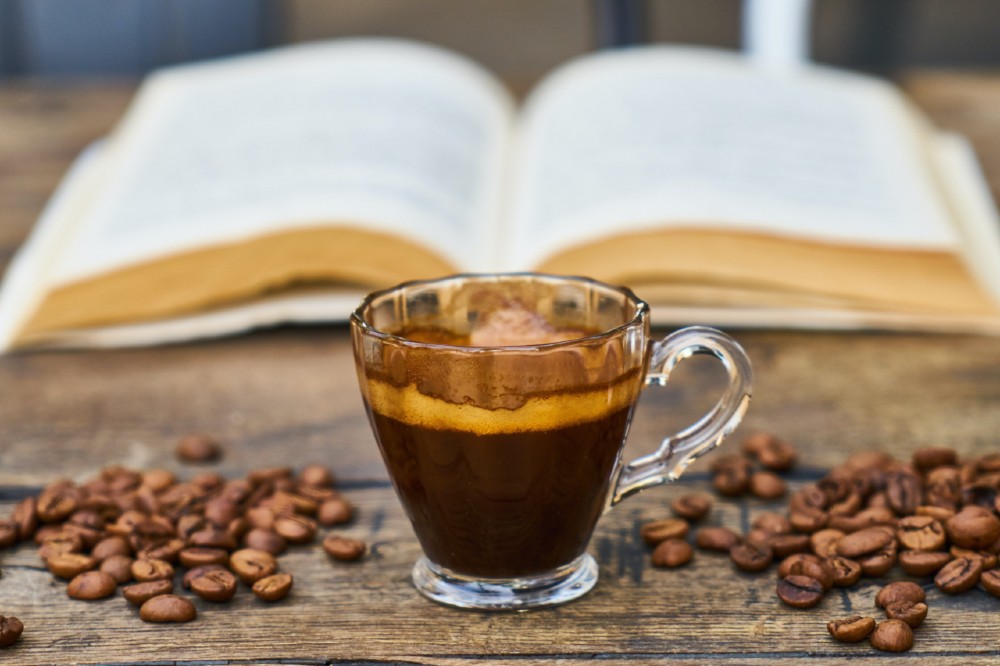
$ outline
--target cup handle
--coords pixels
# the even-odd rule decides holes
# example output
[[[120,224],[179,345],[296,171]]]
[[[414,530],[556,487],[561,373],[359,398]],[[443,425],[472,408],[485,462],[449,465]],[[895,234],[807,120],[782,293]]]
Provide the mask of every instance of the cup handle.
[[[752,381],[752,368],[746,353],[736,341],[714,328],[693,326],[676,331],[653,346],[646,386],[666,386],[670,373],[678,362],[696,354],[709,354],[719,359],[727,370],[729,381],[728,387],[715,406],[697,422],[675,435],[665,438],[655,452],[638,458],[620,467],[608,503],[609,508],[630,495],[649,487],[676,480],[694,460],[718,446],[739,424],[750,402]]]

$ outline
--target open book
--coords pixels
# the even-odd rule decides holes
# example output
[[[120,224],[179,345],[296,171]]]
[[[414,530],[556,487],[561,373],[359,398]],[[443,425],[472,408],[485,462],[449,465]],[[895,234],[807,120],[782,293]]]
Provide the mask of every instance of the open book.
[[[8,273],[0,300],[0,346],[145,344],[223,334],[283,321],[344,321],[365,291],[406,280],[452,273],[532,270],[588,276],[630,286],[653,305],[654,321],[665,323],[1000,332],[1000,238],[995,209],[970,151],[959,138],[942,136],[891,86],[868,77],[815,67],[780,73],[756,69],[732,53],[658,46],[591,55],[570,63],[544,79],[520,109],[498,81],[465,58],[427,46],[389,40],[350,40],[285,49],[165,70],[150,77],[113,135],[77,160]]]

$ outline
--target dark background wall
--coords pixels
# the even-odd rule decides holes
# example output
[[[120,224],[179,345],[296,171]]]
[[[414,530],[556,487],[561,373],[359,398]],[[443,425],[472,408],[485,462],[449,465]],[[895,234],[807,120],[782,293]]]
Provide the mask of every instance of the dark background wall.
[[[0,0],[0,76],[135,76],[162,65],[292,42],[360,34],[396,35],[438,43],[470,55],[506,77],[530,81],[562,61],[618,38],[740,47],[741,0]],[[1000,66],[1000,0],[815,0],[812,24],[813,58],[818,61],[891,75],[915,67],[984,68]]]

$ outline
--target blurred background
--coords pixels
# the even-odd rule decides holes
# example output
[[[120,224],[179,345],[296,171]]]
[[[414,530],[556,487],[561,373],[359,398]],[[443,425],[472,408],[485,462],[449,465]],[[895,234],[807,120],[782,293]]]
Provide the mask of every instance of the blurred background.
[[[674,0],[0,0],[0,77],[106,77],[139,76],[159,66],[303,41],[354,35],[395,35],[443,45],[473,57],[516,86],[525,88],[562,61],[596,48],[644,42],[690,43],[735,48],[771,49],[776,22],[799,24],[779,47],[787,53],[807,53],[812,60],[893,77],[904,70],[918,68],[986,68],[1000,66],[1000,0]]]

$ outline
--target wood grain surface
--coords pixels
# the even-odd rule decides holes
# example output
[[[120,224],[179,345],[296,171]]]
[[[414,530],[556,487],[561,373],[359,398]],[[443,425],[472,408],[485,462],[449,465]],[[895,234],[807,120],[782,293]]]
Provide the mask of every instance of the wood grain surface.
[[[100,602],[71,601],[28,546],[0,552],[0,614],[19,616],[26,632],[15,648],[0,651],[0,664],[234,664],[423,663],[463,666],[501,660],[527,664],[558,661],[573,665],[599,660],[649,663],[823,663],[848,658],[863,664],[884,658],[864,645],[838,645],[825,633],[826,620],[855,612],[872,613],[875,581],[829,595],[817,609],[796,612],[774,598],[774,569],[759,576],[736,573],[726,558],[698,552],[692,565],[676,571],[653,570],[636,531],[643,520],[667,516],[666,503],[675,494],[709,486],[703,460],[680,483],[631,498],[602,519],[590,549],[600,562],[600,583],[587,597],[560,608],[523,614],[489,614],[451,610],[418,598],[407,577],[420,550],[386,477],[358,396],[346,330],[335,327],[281,328],[230,339],[156,349],[18,354],[0,358],[0,517],[20,498],[57,477],[86,478],[105,465],[163,466],[189,477],[199,470],[181,465],[172,456],[177,439],[188,432],[213,432],[226,443],[226,456],[213,468],[233,477],[259,466],[322,462],[334,467],[345,495],[360,507],[356,521],[342,531],[370,542],[372,555],[358,565],[333,564],[317,546],[297,548],[281,558],[281,567],[296,576],[295,592],[283,602],[266,606],[243,590],[231,605],[198,604],[200,619],[186,626],[144,624],[120,596]],[[737,332],[753,361],[756,375],[753,405],[737,437],[756,429],[774,431],[797,443],[804,453],[792,485],[814,479],[855,450],[886,449],[903,458],[921,445],[952,445],[965,455],[1000,449],[1000,339],[955,336],[765,332]],[[9,260],[72,157],[87,143],[107,131],[127,104],[131,88],[117,85],[74,87],[21,84],[0,89],[0,265]],[[906,85],[940,125],[972,137],[995,194],[1000,192],[1000,75],[914,75]],[[955,664],[1000,662],[1000,601],[978,590],[952,599],[927,586],[931,612],[906,663]],[[710,406],[722,382],[722,372],[704,358],[682,364],[670,388],[643,397],[625,455],[636,455]],[[719,502],[708,522],[745,531],[754,514],[775,505],[748,500]]]

